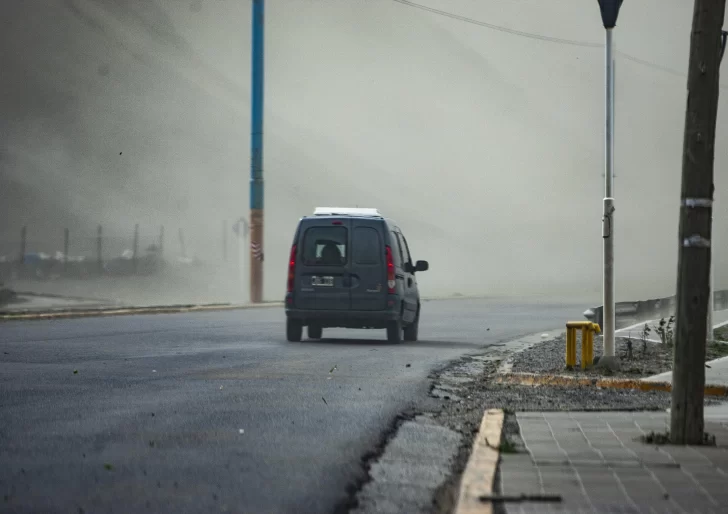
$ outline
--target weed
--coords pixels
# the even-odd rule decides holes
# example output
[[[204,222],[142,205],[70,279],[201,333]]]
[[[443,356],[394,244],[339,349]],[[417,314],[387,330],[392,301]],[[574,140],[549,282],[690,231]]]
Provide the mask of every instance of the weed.
[[[674,317],[672,314],[667,321],[663,316],[657,327],[653,327],[653,328],[660,338],[662,344],[668,345],[672,345],[673,341],[674,333]]]
[[[633,360],[633,341],[631,337],[631,331],[628,337],[627,337],[625,341],[627,347],[626,354],[622,357],[626,357],[627,360]]]
[[[518,451],[515,444],[506,438],[504,437],[501,442],[499,448],[500,453],[509,454],[518,453]]]
[[[647,340],[651,332],[651,328],[649,327],[647,323],[646,323],[643,328],[642,333],[641,331],[640,337],[642,344],[642,353],[643,357],[646,355],[647,351]]]
[[[647,444],[662,445],[667,445],[672,443],[669,431],[663,432],[655,432],[653,431],[639,436],[640,441]],[[703,439],[700,445],[709,446],[716,446],[716,439],[715,435],[705,432],[703,435]]]

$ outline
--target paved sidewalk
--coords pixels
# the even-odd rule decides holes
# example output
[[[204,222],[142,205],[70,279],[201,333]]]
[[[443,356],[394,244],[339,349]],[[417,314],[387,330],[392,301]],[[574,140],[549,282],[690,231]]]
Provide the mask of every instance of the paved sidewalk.
[[[728,385],[728,357],[723,357],[706,363],[707,366],[705,370],[705,382],[709,385]],[[672,382],[672,371],[661,373],[662,374],[654,375],[641,380],[652,382]]]
[[[706,421],[706,430],[716,436],[718,447],[691,447],[664,445],[660,446],[644,444],[636,438],[651,431],[665,432],[669,424],[669,415],[664,412],[560,412],[538,413],[531,412],[516,414],[527,453],[501,453],[500,475],[501,492],[506,495],[535,494],[563,496],[561,502],[527,502],[503,504],[507,513],[589,512],[594,513],[673,513],[698,512],[702,514],[726,512],[728,504],[728,416]]]

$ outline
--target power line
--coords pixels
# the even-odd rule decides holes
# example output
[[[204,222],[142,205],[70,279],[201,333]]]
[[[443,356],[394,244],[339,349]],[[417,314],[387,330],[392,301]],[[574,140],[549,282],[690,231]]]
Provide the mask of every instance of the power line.
[[[485,22],[468,17],[433,8],[407,0],[391,0],[403,5],[471,24],[521,37],[565,45],[589,48],[603,48],[603,43],[594,43],[586,41],[573,40],[542,35],[513,29]],[[687,74],[655,63],[650,62],[620,51],[615,52],[626,59],[635,63],[660,71],[677,76],[683,77],[687,77]],[[728,85],[720,85],[721,89],[728,89]]]
[[[558,38],[532,33],[517,30],[484,22],[467,17],[444,11],[406,0],[392,0],[395,2],[411,7],[427,11],[436,14],[454,19],[494,30],[528,38],[562,44],[582,47],[599,48],[603,46],[603,44]]]
[[[615,52],[626,59],[641,65],[655,69],[670,74],[677,76],[683,77],[687,77],[687,74],[658,64],[647,61],[625,53],[620,51]]]

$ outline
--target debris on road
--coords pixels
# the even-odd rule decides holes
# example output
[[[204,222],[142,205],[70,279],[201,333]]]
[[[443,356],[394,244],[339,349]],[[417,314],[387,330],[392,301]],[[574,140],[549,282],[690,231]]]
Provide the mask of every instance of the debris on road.
[[[327,405],[328,405],[328,404],[324,397],[322,397],[323,402]]]

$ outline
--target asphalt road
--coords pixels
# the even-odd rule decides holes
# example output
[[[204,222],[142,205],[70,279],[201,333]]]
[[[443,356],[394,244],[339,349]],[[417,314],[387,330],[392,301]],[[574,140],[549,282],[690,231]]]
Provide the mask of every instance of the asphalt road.
[[[286,343],[282,308],[269,308],[222,312],[3,323],[0,327],[0,512],[244,512],[248,513],[331,512],[348,497],[347,487],[362,476],[361,457],[374,448],[398,413],[436,400],[428,396],[430,371],[454,359],[517,336],[560,327],[569,318],[581,319],[583,305],[465,299],[424,303],[419,343],[386,344],[384,331],[324,331],[324,342]]]

